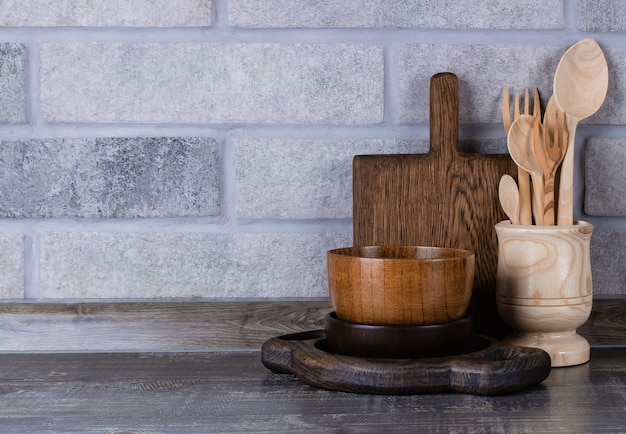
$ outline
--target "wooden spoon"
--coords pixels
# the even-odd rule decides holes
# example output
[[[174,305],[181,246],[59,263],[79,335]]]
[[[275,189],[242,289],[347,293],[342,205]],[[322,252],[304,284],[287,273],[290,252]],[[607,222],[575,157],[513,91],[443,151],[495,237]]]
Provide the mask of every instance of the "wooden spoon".
[[[501,205],[505,213],[509,218],[513,225],[520,225],[519,216],[519,191],[515,180],[509,175],[506,174],[502,176],[499,185],[499,197]]]
[[[557,223],[561,225],[573,225],[573,186],[575,133],[578,123],[582,120],[594,114],[603,104],[608,88],[608,66],[602,50],[595,40],[586,38],[571,46],[562,57],[556,69],[553,86],[556,105],[566,113],[569,136],[567,151],[563,163],[561,171]]]
[[[533,140],[533,129],[535,122],[535,116],[524,114],[512,123],[508,136],[508,147],[511,157],[518,166],[530,173],[532,181],[533,193],[533,200],[532,207],[535,224],[539,225],[543,225],[543,203],[544,199],[543,174],[542,168],[535,154]]]

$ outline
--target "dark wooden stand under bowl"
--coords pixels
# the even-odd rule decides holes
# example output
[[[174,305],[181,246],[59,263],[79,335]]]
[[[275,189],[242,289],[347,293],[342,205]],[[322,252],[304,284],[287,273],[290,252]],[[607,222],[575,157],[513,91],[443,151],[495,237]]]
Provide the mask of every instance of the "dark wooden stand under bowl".
[[[551,369],[550,357],[544,350],[504,345],[494,338],[478,335],[471,335],[470,352],[466,354],[446,357],[409,359],[362,358],[336,354],[330,351],[323,329],[280,336],[267,340],[262,347],[262,363],[269,369],[277,372],[294,374],[305,383],[318,387],[331,390],[356,393],[385,394],[462,393],[481,395],[497,395],[517,392],[539,384],[548,377]]]
[[[331,353],[370,358],[418,358],[450,356],[469,353],[471,340],[471,317],[467,316],[462,319],[439,324],[417,325],[376,325],[352,323],[337,318],[336,313],[332,312],[325,316],[324,329],[327,343]]]

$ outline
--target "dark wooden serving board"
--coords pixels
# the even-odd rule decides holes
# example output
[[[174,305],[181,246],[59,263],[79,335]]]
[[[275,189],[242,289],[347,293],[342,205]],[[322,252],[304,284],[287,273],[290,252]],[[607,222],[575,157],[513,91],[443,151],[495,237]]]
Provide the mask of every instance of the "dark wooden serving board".
[[[320,330],[281,336],[267,340],[262,347],[262,361],[265,367],[277,372],[294,374],[305,383],[325,389],[356,393],[389,394],[460,393],[483,395],[497,395],[516,392],[537,385],[547,378],[551,370],[551,359],[547,353],[539,349],[507,346],[492,338],[473,335],[471,346],[474,351],[463,355],[435,358],[413,359],[385,359],[363,358],[334,354],[327,349],[324,331]]]
[[[508,154],[463,154],[458,151],[459,86],[457,77],[451,73],[440,73],[431,77],[430,100],[430,149],[427,154],[363,155],[353,157],[353,209],[355,245],[414,245],[461,248],[474,251],[476,255],[476,269],[474,290],[470,312],[474,319],[475,332],[503,338],[508,330],[497,316],[495,300],[495,281],[497,265],[497,241],[494,224],[507,218],[498,202],[498,185],[502,174],[510,174],[516,178],[517,168]]]

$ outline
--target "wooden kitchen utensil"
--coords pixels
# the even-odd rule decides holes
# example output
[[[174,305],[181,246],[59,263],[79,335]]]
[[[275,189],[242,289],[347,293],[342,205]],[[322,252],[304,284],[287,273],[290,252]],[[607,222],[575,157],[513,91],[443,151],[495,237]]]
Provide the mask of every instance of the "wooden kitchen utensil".
[[[595,40],[586,38],[571,46],[562,57],[556,69],[553,86],[555,99],[557,106],[566,113],[569,136],[567,152],[562,165],[560,179],[557,222],[560,225],[573,225],[573,185],[575,133],[578,123],[582,120],[594,114],[603,104],[608,88],[608,66],[602,50]]]
[[[543,174],[544,184],[543,225],[555,225],[555,184],[557,171],[561,164],[567,150],[568,133],[566,123],[563,121],[565,116],[563,112],[559,110],[555,103],[549,103],[547,105],[543,123],[541,127],[541,137],[536,137],[539,133],[539,118],[535,118],[533,145],[535,149],[535,154],[541,166]],[[555,101],[552,96],[549,101]]]
[[[499,197],[501,206],[513,225],[520,225],[519,214],[519,193],[517,185],[514,179],[509,175],[502,175],[499,186]]]
[[[507,142],[510,155],[517,165],[526,171],[531,174],[533,192],[532,201],[533,216],[537,225],[543,225],[543,206],[544,200],[543,173],[542,168],[535,154],[534,143],[535,138],[534,127],[538,125],[539,119],[530,115],[522,115],[514,121],[509,132]]]
[[[497,222],[504,220],[506,216],[498,204],[498,183],[503,174],[517,174],[517,168],[508,154],[463,154],[458,151],[458,130],[459,90],[457,77],[451,73],[440,73],[431,77],[430,102],[430,150],[427,154],[363,155],[353,157],[353,204],[354,242],[355,246],[374,245],[404,245],[450,247],[473,251],[476,255],[476,269],[470,313],[474,319],[475,330],[494,336],[503,336],[508,329],[498,317],[495,304],[495,282],[497,262],[497,242],[494,227]]]
[[[519,224],[526,225],[532,225],[531,195],[531,189],[530,174],[523,169],[519,167],[517,167],[518,174],[517,178],[519,194]],[[508,87],[505,87],[503,96],[502,107],[502,113],[504,129],[508,136],[509,131],[512,123],[509,104],[509,94]],[[518,119],[521,113],[520,107],[519,96],[520,95],[516,94],[514,100],[514,111],[513,120]],[[533,114],[537,115],[540,111],[540,105],[537,88],[535,91],[535,97]],[[525,92],[524,109],[523,114],[529,114],[529,107],[530,105],[528,88]]]

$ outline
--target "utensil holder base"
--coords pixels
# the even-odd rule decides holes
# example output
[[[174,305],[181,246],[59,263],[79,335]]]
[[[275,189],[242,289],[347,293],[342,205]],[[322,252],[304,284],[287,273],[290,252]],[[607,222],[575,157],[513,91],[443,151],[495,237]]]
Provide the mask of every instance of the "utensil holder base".
[[[502,341],[510,345],[542,349],[550,355],[552,367],[562,367],[580,365],[588,362],[590,358],[590,346],[587,340],[573,331],[568,332],[526,333],[517,331]]]

